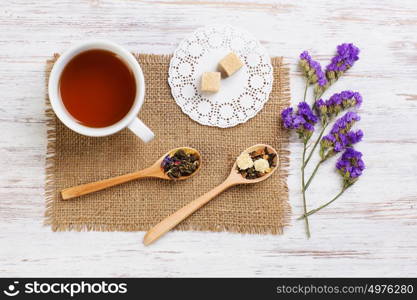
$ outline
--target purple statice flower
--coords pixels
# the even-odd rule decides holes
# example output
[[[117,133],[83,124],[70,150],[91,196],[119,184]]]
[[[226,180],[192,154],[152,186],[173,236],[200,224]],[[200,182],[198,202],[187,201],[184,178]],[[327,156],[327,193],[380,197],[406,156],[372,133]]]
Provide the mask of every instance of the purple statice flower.
[[[345,187],[347,187],[354,183],[362,173],[365,168],[364,160],[363,162],[362,157],[362,153],[353,149],[353,148],[348,147],[339,159],[336,164],[336,168],[338,169],[340,173],[343,177],[345,183]]]
[[[332,83],[338,79],[342,74],[352,67],[355,62],[359,59],[359,53],[360,49],[351,43],[345,43],[337,46],[337,53],[332,59],[330,64],[326,68],[326,76],[330,83]]]
[[[310,84],[315,84],[316,82],[318,86],[322,87],[326,86],[328,81],[327,80],[325,74],[322,69],[320,63],[317,63],[319,62],[313,60],[307,51],[305,51],[300,54],[300,65],[303,70],[305,75],[307,79]]]
[[[348,145],[352,145],[357,143],[361,141],[364,135],[362,130],[353,131],[351,130],[345,135],[346,137],[346,142]]]
[[[320,119],[323,126],[328,122],[330,115],[328,112],[328,108],[326,102],[321,98],[317,100],[316,100],[313,106],[313,107]]]
[[[342,111],[349,108],[354,107],[358,108],[362,103],[362,97],[359,92],[355,92],[347,90],[340,93],[336,93],[330,97],[327,101],[320,99],[316,101],[314,107],[317,113],[319,114],[323,124],[327,122],[331,118],[338,115]]]
[[[314,130],[314,125],[318,122],[318,118],[313,112],[310,106],[305,102],[300,102],[297,107],[297,111],[294,113],[294,109],[290,107],[283,110],[281,114],[281,119],[282,117],[284,127],[288,129],[295,129],[301,138],[308,139],[312,134]]]
[[[341,133],[339,135],[335,135],[333,136],[335,140],[334,144],[333,145],[333,150],[336,154],[337,153],[342,151],[348,147],[353,145],[361,141],[363,137],[363,133],[362,130],[352,131],[352,130],[345,134]]]
[[[306,121],[303,116],[299,115],[298,113],[294,114],[293,109],[292,107],[288,107],[282,111],[281,115],[283,122],[284,127],[288,129],[300,129],[304,124],[305,126]]]
[[[326,115],[327,113],[327,106],[326,101],[320,98],[314,103],[314,107],[317,112],[320,116],[322,115]]]
[[[298,105],[298,107],[297,114],[301,116],[308,122],[314,124],[318,122],[318,118],[313,112],[310,106],[305,102],[300,102]]]
[[[342,117],[336,121],[334,125],[329,134],[323,137],[320,144],[320,155],[323,161],[328,158],[362,140],[363,136],[363,132],[361,130],[355,131],[350,130],[355,122],[360,120],[360,116],[353,112],[348,112]]]
[[[330,132],[332,134],[346,133],[350,130],[354,123],[360,120],[360,116],[357,113],[353,112],[347,112],[347,113],[336,121],[332,128]]]
[[[362,97],[359,92],[355,92],[347,90],[348,91],[342,91],[341,93],[337,93],[333,95],[326,101],[326,105],[328,109],[328,113],[336,115],[343,110],[352,107],[360,107],[360,106],[362,102]]]
[[[294,129],[295,127],[294,122],[293,109],[292,107],[288,107],[281,112],[281,116],[283,123],[284,127],[288,129]]]
[[[352,130],[344,134],[345,133],[334,134],[330,134],[323,137],[321,141],[321,147],[320,154],[323,160],[324,160],[332,156],[361,141],[363,137],[363,133],[362,130],[352,131]]]

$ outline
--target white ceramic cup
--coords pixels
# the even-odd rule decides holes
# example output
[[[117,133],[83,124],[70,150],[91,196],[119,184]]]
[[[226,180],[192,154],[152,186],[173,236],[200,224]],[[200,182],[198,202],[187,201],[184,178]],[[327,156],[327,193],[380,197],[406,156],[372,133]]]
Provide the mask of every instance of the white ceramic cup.
[[[49,97],[52,108],[57,116],[67,127],[80,134],[84,135],[97,137],[111,135],[125,128],[128,128],[141,139],[145,142],[149,142],[154,138],[154,134],[142,121],[137,118],[137,115],[143,105],[145,93],[145,83],[143,73],[139,64],[132,54],[120,46],[112,42],[103,40],[94,40],[81,43],[71,48],[61,55],[55,63],[50,74],[48,88]],[[126,116],[116,123],[110,126],[98,128],[87,127],[79,123],[66,109],[62,101],[59,88],[60,80],[61,75],[65,67],[72,58],[85,51],[94,49],[106,50],[114,53],[130,68],[134,75],[136,82],[136,96],[133,104]]]

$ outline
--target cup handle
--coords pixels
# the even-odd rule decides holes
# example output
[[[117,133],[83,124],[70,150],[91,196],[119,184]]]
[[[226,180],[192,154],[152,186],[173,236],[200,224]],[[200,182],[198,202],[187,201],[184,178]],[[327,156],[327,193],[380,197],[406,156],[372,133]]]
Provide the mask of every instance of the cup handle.
[[[151,141],[154,137],[155,136],[153,132],[140,120],[137,118],[136,117],[128,127],[133,133],[139,137],[142,141],[146,143]]]

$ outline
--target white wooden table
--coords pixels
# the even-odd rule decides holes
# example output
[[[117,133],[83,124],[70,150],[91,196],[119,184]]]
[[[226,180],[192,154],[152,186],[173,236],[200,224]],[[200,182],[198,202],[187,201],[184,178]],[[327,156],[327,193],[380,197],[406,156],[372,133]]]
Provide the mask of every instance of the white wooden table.
[[[0,276],[403,276],[417,276],[417,121],[417,4],[416,0],[402,1],[361,0],[357,1],[209,1],[61,0],[35,1],[3,0],[0,11],[0,229]],[[283,55],[291,67],[291,91],[294,103],[301,100],[303,81],[296,66],[298,54],[306,48],[325,65],[332,55],[337,44],[351,41],[361,48],[361,59],[348,74],[329,91],[336,92],[346,88],[360,91],[364,97],[359,126],[365,133],[365,139],[358,148],[363,151],[368,169],[358,183],[332,206],[311,218],[312,239],[306,240],[303,223],[294,219],[302,212],[299,183],[299,160],[301,147],[295,136],[291,139],[290,200],[293,210],[293,221],[282,236],[243,235],[226,233],[184,232],[170,233],[154,245],[146,248],[141,243],[143,232],[124,233],[112,232],[67,232],[55,233],[43,226],[44,200],[43,196],[46,137],[44,110],[44,62],[55,52],[61,52],[75,42],[92,38],[105,38],[120,43],[130,50],[145,53],[172,53],[178,43],[188,34],[197,28],[210,23],[229,23],[243,27],[258,37],[272,56]],[[340,183],[331,160],[321,169],[310,191],[310,208],[336,194]]]

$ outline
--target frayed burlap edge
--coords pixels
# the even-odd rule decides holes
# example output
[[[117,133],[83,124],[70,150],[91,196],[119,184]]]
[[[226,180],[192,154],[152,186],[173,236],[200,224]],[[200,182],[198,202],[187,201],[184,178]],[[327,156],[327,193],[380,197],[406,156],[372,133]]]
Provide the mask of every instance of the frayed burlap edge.
[[[45,70],[45,116],[46,120],[47,140],[47,144],[45,164],[46,173],[45,178],[45,190],[44,194],[46,203],[45,216],[44,225],[51,225],[53,231],[57,230],[54,225],[53,214],[53,205],[55,190],[55,180],[54,176],[55,160],[56,150],[55,146],[56,134],[56,121],[55,116],[50,103],[48,94],[49,82],[49,74],[52,68],[53,64],[57,59],[60,55],[55,53],[51,59],[47,60]]]
[[[45,72],[45,112],[47,132],[46,168],[45,185],[45,190],[44,194],[46,203],[44,224],[51,227],[52,231],[119,231],[123,232],[136,231],[144,231],[149,230],[142,225],[121,224],[117,225],[101,224],[57,224],[54,219],[53,208],[55,189],[54,171],[55,165],[55,159],[56,119],[49,101],[48,92],[48,86],[49,74],[53,66],[59,55],[55,53],[51,59],[47,60]],[[194,226],[180,224],[174,228],[179,231],[187,231],[194,230],[196,231],[229,232],[249,234],[283,234],[284,227],[289,225],[291,213],[291,207],[289,203],[287,182],[284,179],[278,187],[282,192],[284,204],[282,222],[280,227],[243,225],[235,226],[229,226],[225,225],[219,226]],[[275,57],[271,59],[278,60],[280,101],[284,106],[290,106],[290,93],[289,70],[288,65],[283,63],[283,57]],[[281,138],[281,146],[279,151],[281,168],[281,175],[287,177],[290,160],[290,152],[288,148],[289,142],[289,133]],[[138,54],[134,54],[139,60],[155,63],[163,63],[172,55]]]

